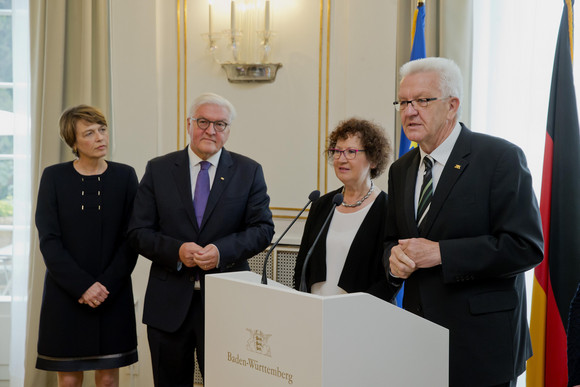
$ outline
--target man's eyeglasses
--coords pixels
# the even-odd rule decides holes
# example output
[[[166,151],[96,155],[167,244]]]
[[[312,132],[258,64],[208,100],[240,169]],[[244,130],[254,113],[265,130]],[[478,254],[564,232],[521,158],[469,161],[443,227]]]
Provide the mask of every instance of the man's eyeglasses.
[[[406,110],[409,105],[412,105],[415,109],[420,108],[426,108],[430,102],[437,100],[444,100],[451,97],[439,98],[434,97],[430,98],[420,98],[412,100],[405,100],[392,102],[394,107],[397,111],[402,111]]]
[[[214,128],[217,132],[221,132],[225,131],[229,124],[224,121],[211,121],[204,118],[198,118],[190,117],[190,119],[196,121],[199,128],[203,130],[205,130],[209,128],[210,124],[213,124]]]
[[[342,154],[344,154],[345,158],[349,160],[355,159],[358,152],[362,152],[366,151],[364,149],[360,149],[348,148],[344,150],[342,150],[334,148],[330,148],[327,152],[328,152],[328,157],[330,158],[339,159]]]

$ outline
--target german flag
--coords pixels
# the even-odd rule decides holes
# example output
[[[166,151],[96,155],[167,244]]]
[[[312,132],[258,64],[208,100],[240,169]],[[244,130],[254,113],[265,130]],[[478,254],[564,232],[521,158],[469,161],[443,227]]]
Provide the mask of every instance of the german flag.
[[[580,278],[580,131],[574,86],[572,65],[573,51],[573,5],[571,0],[565,0],[556,48],[548,112],[540,206],[544,237],[544,261],[535,268],[534,276],[530,330],[534,355],[527,363],[527,386],[563,387],[567,386],[566,334],[570,302],[575,294]]]

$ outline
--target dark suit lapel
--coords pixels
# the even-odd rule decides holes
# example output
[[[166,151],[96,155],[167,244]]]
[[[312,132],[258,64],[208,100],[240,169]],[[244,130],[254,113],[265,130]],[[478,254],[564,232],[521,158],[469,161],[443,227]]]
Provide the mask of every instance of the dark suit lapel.
[[[197,228],[197,223],[193,203],[191,188],[189,161],[188,151],[186,147],[182,152],[179,153],[174,165],[174,167],[172,171],[175,182],[180,196],[187,213],[193,225]]]
[[[201,227],[203,228],[207,220],[215,209],[221,196],[229,183],[234,172],[233,161],[230,153],[224,148],[222,148],[222,152],[211,189],[210,193],[204,214]]]
[[[415,190],[419,165],[421,156],[418,148],[415,150],[410,152],[415,152],[415,154],[411,161],[410,165],[407,169],[404,190],[404,212],[408,230],[414,235],[418,237],[415,215]]]
[[[429,211],[425,220],[425,234],[427,235],[433,224],[444,203],[456,182],[466,169],[469,163],[467,157],[471,151],[471,132],[462,123],[462,129],[460,134],[448,159],[435,190]]]

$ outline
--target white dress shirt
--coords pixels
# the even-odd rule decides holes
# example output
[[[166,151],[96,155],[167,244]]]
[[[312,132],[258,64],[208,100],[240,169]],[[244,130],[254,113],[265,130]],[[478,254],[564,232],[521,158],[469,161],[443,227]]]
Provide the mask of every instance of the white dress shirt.
[[[435,194],[436,187],[446,163],[453,149],[461,130],[461,125],[457,122],[450,135],[434,150],[429,155],[433,161],[432,173],[433,189],[433,194]],[[421,188],[423,181],[423,177],[425,170],[425,166],[422,159],[428,154],[421,149],[420,150],[421,160],[419,164],[415,190],[415,215],[417,214],[417,210]]]

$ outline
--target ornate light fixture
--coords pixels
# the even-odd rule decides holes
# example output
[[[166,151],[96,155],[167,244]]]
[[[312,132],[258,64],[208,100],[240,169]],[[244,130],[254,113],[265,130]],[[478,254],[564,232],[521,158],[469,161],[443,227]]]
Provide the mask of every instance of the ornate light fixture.
[[[278,69],[282,67],[282,63],[274,63],[270,61],[271,49],[271,42],[274,34],[270,27],[271,19],[270,0],[232,0],[230,6],[230,29],[219,33],[213,32],[212,18],[213,8],[213,0],[209,0],[209,32],[204,35],[208,43],[208,49],[217,63],[224,69],[229,81],[234,83],[247,82],[271,82],[275,80]]]

